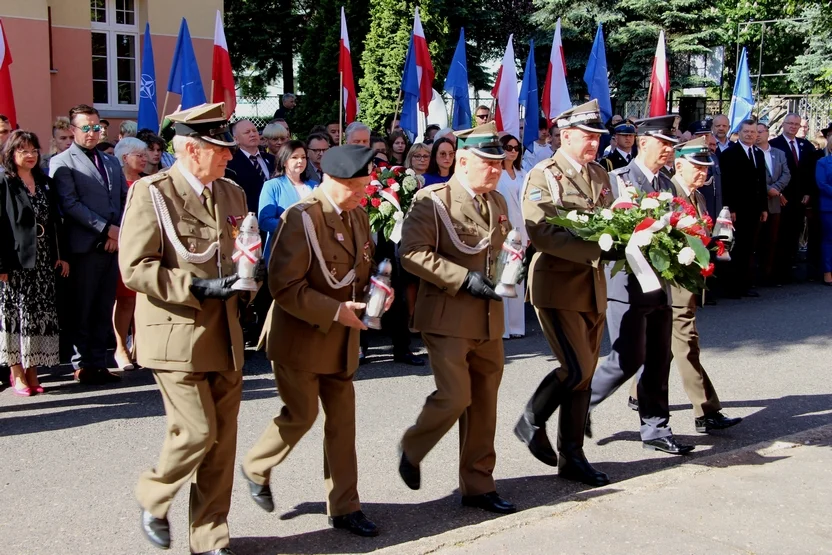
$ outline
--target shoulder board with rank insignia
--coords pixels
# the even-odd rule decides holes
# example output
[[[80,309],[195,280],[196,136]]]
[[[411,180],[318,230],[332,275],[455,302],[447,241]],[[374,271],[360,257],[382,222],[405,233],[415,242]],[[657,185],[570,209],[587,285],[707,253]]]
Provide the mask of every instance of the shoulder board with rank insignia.
[[[240,189],[243,187],[233,180],[226,177],[222,177],[217,180],[220,181],[226,182]]]

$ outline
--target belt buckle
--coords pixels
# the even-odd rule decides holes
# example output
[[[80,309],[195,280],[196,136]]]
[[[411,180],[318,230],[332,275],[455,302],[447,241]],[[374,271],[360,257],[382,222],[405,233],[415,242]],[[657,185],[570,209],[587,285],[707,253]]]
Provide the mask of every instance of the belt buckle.
[[[43,225],[39,223],[36,223],[37,232],[36,235],[37,238],[43,237],[45,234],[45,229]]]

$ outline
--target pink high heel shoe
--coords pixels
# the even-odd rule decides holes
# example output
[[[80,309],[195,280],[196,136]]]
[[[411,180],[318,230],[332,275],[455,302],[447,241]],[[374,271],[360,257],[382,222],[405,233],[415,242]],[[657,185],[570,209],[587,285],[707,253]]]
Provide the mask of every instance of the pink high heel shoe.
[[[24,387],[19,389],[16,385],[16,380],[12,371],[10,374],[10,382],[12,386],[12,390],[15,395],[23,397],[28,397],[32,396],[32,390],[28,387]]]

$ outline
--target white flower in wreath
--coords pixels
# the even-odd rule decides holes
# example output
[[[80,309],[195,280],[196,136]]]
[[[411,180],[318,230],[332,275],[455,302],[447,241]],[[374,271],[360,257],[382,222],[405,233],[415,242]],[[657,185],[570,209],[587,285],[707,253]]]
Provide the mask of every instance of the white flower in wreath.
[[[405,171],[406,175],[415,176],[416,174],[416,173],[413,169],[409,168]]]
[[[644,210],[656,209],[660,207],[660,204],[658,200],[654,198],[645,197],[640,204],[640,208]]]
[[[673,195],[670,192],[664,191],[658,195],[658,200],[664,202],[665,202],[669,201],[673,199]]]
[[[613,213],[610,209],[606,209],[606,208],[601,210],[600,214],[603,219],[609,221],[613,219]]]
[[[638,190],[633,186],[625,186],[624,189],[624,194],[629,197],[632,198],[638,195]]]
[[[690,247],[685,246],[681,249],[677,255],[678,262],[684,266],[687,266],[693,263],[696,258],[695,251]]]
[[[653,235],[653,231],[644,230],[634,232],[630,240],[635,246],[640,247],[644,247],[650,245],[652,241]]]
[[[680,218],[676,225],[676,229],[685,229],[697,223],[697,219],[691,216],[687,215],[681,218]]]
[[[566,219],[574,222],[578,222],[579,220],[578,214],[576,210],[573,210],[566,214]]]
[[[394,184],[390,186],[390,188],[392,191],[397,192],[401,189],[401,186],[397,183]]]
[[[607,233],[603,233],[599,238],[598,242],[599,246],[603,251],[608,252],[613,247],[614,241],[611,235]]]
[[[398,211],[393,214],[393,219],[397,222],[398,222],[404,219],[404,214],[402,211]]]
[[[577,216],[579,222],[583,223],[587,223],[589,220],[589,216],[584,214],[581,214]]]

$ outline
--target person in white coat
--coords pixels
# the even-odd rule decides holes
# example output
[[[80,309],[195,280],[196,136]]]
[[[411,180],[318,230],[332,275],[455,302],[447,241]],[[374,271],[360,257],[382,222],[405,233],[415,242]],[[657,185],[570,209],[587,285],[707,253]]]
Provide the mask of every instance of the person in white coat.
[[[521,209],[522,201],[522,191],[526,173],[522,168],[523,148],[518,139],[507,133],[501,137],[500,141],[506,157],[503,163],[503,170],[496,189],[505,197],[507,203],[509,220],[512,227],[520,232],[524,246],[528,246],[529,240]],[[517,284],[517,298],[503,298],[505,327],[504,339],[525,336],[525,315],[524,311],[525,293],[525,283]]]

